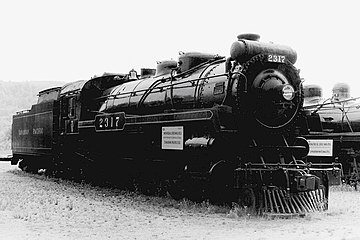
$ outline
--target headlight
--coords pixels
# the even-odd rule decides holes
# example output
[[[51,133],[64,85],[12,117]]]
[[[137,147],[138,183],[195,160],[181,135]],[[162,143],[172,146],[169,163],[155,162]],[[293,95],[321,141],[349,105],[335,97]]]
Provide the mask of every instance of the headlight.
[[[290,85],[285,85],[282,89],[282,95],[285,100],[291,101],[295,96],[295,92],[294,88]]]

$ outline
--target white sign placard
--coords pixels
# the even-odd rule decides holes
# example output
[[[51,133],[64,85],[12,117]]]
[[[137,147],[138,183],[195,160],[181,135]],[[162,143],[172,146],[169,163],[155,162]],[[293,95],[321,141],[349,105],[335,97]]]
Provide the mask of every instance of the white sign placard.
[[[173,127],[162,127],[162,149],[181,150],[183,150],[183,140],[184,136],[183,131],[183,126],[175,126]]]
[[[310,148],[308,156],[333,156],[333,140],[329,139],[316,139],[318,140],[310,139],[312,140],[307,139],[307,140],[309,144],[309,148]]]

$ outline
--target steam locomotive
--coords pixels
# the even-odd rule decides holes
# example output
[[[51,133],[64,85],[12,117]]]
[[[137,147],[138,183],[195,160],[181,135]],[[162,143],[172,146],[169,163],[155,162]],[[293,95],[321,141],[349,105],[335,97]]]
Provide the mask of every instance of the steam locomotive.
[[[170,60],[158,62],[156,69],[143,69],[140,74],[133,70],[126,74],[106,74],[87,80],[70,83],[60,87],[40,91],[37,103],[29,110],[20,112],[13,116],[12,131],[12,164],[17,164],[23,171],[36,172],[43,168],[50,174],[76,176],[89,175],[93,177],[108,176],[127,186],[135,186],[142,191],[150,194],[164,190],[176,199],[186,197],[196,201],[207,199],[215,203],[236,203],[262,213],[273,214],[293,214],[327,209],[328,183],[326,172],[304,163],[301,159],[307,155],[308,147],[306,140],[296,135],[297,120],[301,112],[303,101],[302,85],[298,70],[294,67],[297,57],[296,52],[288,46],[261,42],[258,34],[241,34],[231,47],[229,57],[195,52],[181,53],[178,61]]]
[[[333,94],[331,98],[323,99],[320,86],[314,85],[304,86],[305,94],[305,102],[304,107],[307,113],[308,125],[309,130],[303,134],[310,144],[310,150],[307,159],[312,162],[324,166],[335,165],[337,169],[330,174],[330,185],[338,185],[344,182],[357,187],[358,182],[360,182],[360,159],[359,161],[360,151],[359,145],[360,137],[360,124],[359,97],[354,98],[350,96],[350,86],[344,83],[338,83],[333,88]]]

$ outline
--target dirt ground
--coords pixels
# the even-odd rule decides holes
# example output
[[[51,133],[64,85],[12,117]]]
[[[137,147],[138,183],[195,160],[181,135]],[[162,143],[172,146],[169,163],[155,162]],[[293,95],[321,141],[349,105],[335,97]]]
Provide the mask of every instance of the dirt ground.
[[[78,183],[28,174],[19,170],[8,162],[0,162],[0,239],[131,239],[278,239],[344,239],[351,240],[360,239],[360,193],[346,187],[332,188],[330,194],[329,210],[325,212],[308,214],[304,217],[297,217],[289,219],[270,218],[248,215],[238,210],[222,208],[207,204],[195,204],[188,201],[175,201],[169,198],[147,197],[140,194],[126,192],[115,189],[106,189]]]

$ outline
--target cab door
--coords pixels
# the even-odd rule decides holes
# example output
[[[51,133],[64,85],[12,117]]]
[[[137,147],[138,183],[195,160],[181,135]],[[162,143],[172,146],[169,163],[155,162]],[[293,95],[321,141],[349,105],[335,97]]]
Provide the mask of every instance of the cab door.
[[[74,95],[70,96],[64,96],[61,102],[62,102],[61,107],[62,112],[61,117],[61,133],[66,135],[71,134],[78,134],[79,130],[78,129],[78,118],[80,111],[80,105],[79,100],[78,102],[79,96],[77,95]]]

